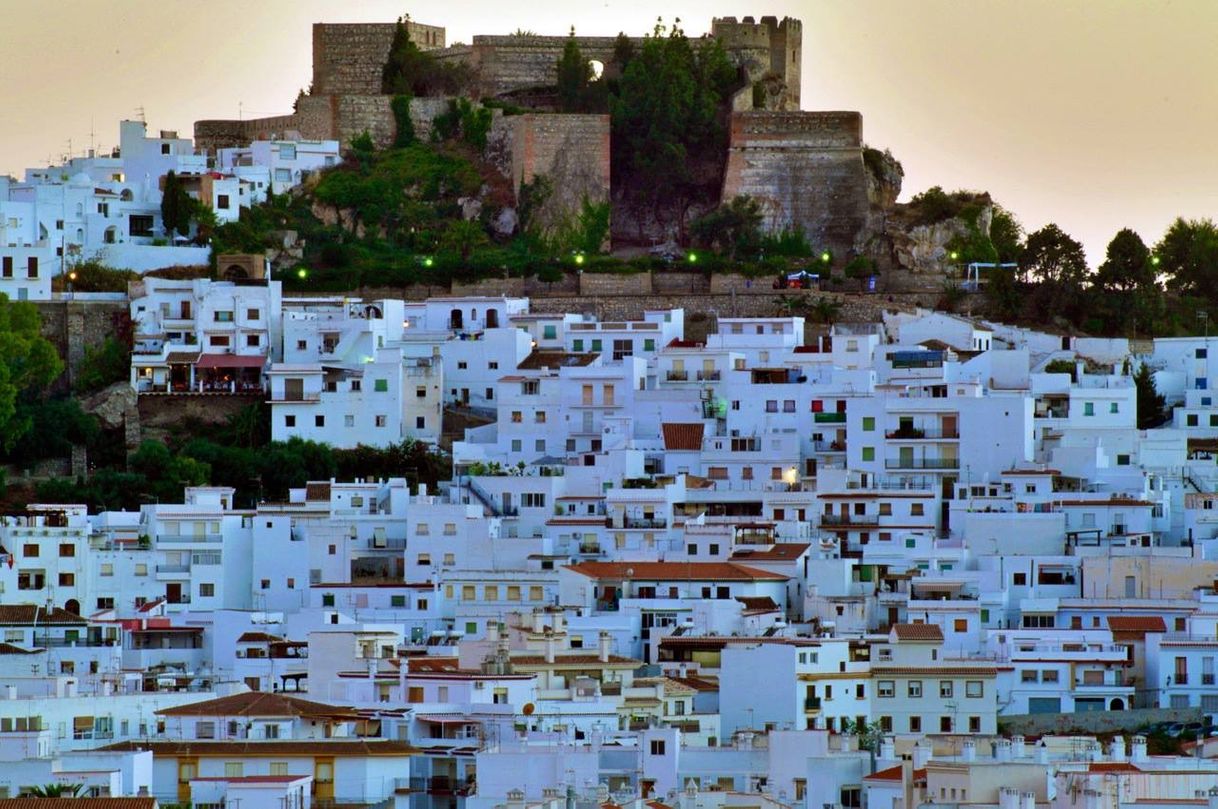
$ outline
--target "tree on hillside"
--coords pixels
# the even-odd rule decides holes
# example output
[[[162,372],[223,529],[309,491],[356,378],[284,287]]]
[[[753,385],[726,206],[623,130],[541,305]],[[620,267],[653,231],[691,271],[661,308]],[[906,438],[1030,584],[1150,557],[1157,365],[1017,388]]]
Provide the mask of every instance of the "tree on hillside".
[[[72,784],[54,783],[44,784],[28,788],[28,796],[36,798],[75,798],[79,796],[85,786],[81,783]]]
[[[1102,297],[1101,302],[1108,315],[1109,324],[1119,330],[1129,326],[1146,328],[1158,309],[1161,295],[1156,279],[1157,271],[1152,263],[1150,250],[1136,232],[1127,228],[1120,230],[1108,245],[1105,260],[1100,264],[1093,280]]]
[[[1021,225],[1013,214],[1000,205],[994,203],[990,231],[990,239],[997,253],[997,260],[1002,263],[1017,262],[1023,249],[1024,232]]]
[[[400,18],[397,23],[386,63],[382,70],[382,93],[389,95],[407,94],[418,97],[455,95],[465,91],[471,77],[468,67],[463,63],[439,61],[430,53],[421,49],[411,40],[405,18]]]
[[[628,62],[609,105],[612,118],[614,184],[632,188],[631,206],[639,213],[651,208],[653,217],[658,215],[661,200],[674,201],[683,213],[700,185],[718,188],[719,178],[695,178],[694,167],[699,158],[721,154],[727,139],[720,112],[737,85],[739,73],[718,41],[703,42],[696,50],[679,27],[674,25],[668,32],[658,23],[654,33]]]
[[[559,109],[565,112],[575,112],[585,110],[585,101],[588,88],[594,77],[591,64],[583,55],[575,38],[575,31],[573,26],[562,52],[557,61],[557,93]]]
[[[6,451],[31,428],[30,415],[18,415],[17,403],[23,396],[35,394],[55,380],[63,370],[63,365],[53,345],[41,336],[41,319],[33,304],[26,302],[13,302],[0,293],[0,449]]]
[[[696,245],[721,251],[733,258],[756,253],[762,240],[761,226],[763,220],[759,201],[747,195],[740,195],[693,221],[690,226],[691,237]]]
[[[1051,223],[1028,236],[1021,257],[1021,268],[1039,281],[1060,284],[1081,285],[1087,275],[1085,254],[1082,245],[1063,231],[1055,224]]]
[[[1138,369],[1134,377],[1136,392],[1137,416],[1137,429],[1146,429],[1157,426],[1165,421],[1166,416],[1164,412],[1165,402],[1165,397],[1158,393],[1151,369],[1148,364],[1143,363]]]
[[[175,232],[183,236],[188,235],[190,223],[195,209],[194,201],[187,193],[184,187],[174,171],[170,170],[165,177],[162,195],[161,209],[163,229],[166,236],[171,236]]]
[[[1218,296],[1218,227],[1211,219],[1187,220],[1177,217],[1155,249],[1155,255],[1159,260],[1158,271],[1166,275],[1168,287],[1183,294],[1198,295],[1213,299]]]

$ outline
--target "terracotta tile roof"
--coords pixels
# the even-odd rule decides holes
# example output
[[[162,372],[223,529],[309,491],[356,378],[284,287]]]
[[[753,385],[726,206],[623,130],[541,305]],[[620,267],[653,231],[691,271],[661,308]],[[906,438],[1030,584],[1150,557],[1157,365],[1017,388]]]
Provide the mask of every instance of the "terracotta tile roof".
[[[460,671],[459,658],[453,657],[418,656],[408,659],[408,672],[451,672]]]
[[[1161,616],[1110,615],[1106,617],[1109,629],[1113,631],[1130,632],[1167,632],[1166,623]]]
[[[753,550],[744,548],[738,549],[732,554],[732,560],[744,562],[755,561],[794,561],[803,555],[810,547],[810,543],[779,543],[764,550]]]
[[[752,613],[761,612],[771,612],[776,611],[780,608],[769,596],[759,597],[741,596],[734,599],[744,605],[744,611]]]
[[[327,482],[307,482],[305,488],[305,493],[306,501],[329,501],[331,494],[331,484]]]
[[[570,353],[562,351],[542,351],[535,350],[517,364],[518,370],[537,370],[545,368],[575,367],[591,365],[600,355],[596,353]]]
[[[705,427],[704,423],[697,422],[693,423],[662,423],[662,428],[665,450],[689,450],[696,451],[701,450]]]
[[[39,654],[42,650],[28,649],[5,642],[0,642],[0,655],[16,655]]]
[[[895,624],[892,629],[899,641],[920,641],[941,642],[945,639],[941,629],[937,624],[921,623]]]
[[[614,655],[610,655],[607,662],[600,661],[598,654],[581,654],[577,655],[558,653],[553,663],[546,663],[544,655],[531,655],[511,656],[512,667],[568,668],[573,667],[587,668],[608,667],[620,667],[624,666],[635,667],[642,665],[642,661],[630,658]]]
[[[71,798],[48,798],[21,797],[17,798],[0,799],[0,809],[152,809],[156,804],[156,799],[152,797],[123,797],[91,798],[87,797]]]
[[[19,625],[87,625],[86,619],[57,607],[52,607],[49,611],[44,607],[33,604],[9,604],[0,606],[0,625],[14,626]]]
[[[263,717],[338,717],[355,716],[351,709],[297,698],[280,693],[266,692],[245,692],[224,697],[167,708],[156,712],[160,716],[240,716]]]
[[[633,681],[633,687],[643,687],[654,686],[661,683],[664,687],[664,692],[666,696],[683,696],[696,693],[696,689],[674,678],[666,677],[647,677],[645,678],[635,678]]]
[[[717,678],[704,677],[696,675],[690,675],[685,677],[675,676],[670,676],[671,679],[689,687],[699,692],[718,692],[720,688]]]
[[[255,642],[275,642],[284,640],[281,637],[263,632],[244,632],[236,641],[240,643]]]
[[[312,777],[311,775],[299,774],[295,775],[254,775],[234,777],[219,776],[209,777],[197,777],[189,780],[196,781],[208,781],[215,782],[220,781],[232,783],[247,784],[267,783],[278,784],[286,784]]]
[[[596,579],[630,579],[634,581],[668,580],[679,581],[787,581],[790,577],[732,562],[584,562],[579,564],[566,566],[568,570]]]
[[[910,666],[872,667],[871,675],[932,675],[939,674],[950,677],[965,676],[997,676],[997,667],[963,666],[959,667],[942,664],[936,666],[914,667]]]
[[[125,741],[99,748],[107,751],[120,752],[150,750],[155,756],[174,757],[181,755],[198,756],[246,757],[257,758],[271,755],[284,756],[314,756],[319,755],[349,757],[378,756],[409,756],[417,753],[417,748],[405,742],[393,740],[368,740],[364,739],[342,740],[335,739],[260,741],[209,741],[193,739],[178,741]]]
[[[896,765],[896,766],[881,770],[869,775],[864,776],[864,780],[875,781],[901,781],[902,775],[902,765]]]
[[[137,608],[137,612],[144,613],[152,612],[154,610],[166,601],[166,599],[162,597],[146,602]]]
[[[1140,768],[1128,762],[1093,762],[1089,764],[1088,771],[1095,773],[1130,773],[1141,772]]]

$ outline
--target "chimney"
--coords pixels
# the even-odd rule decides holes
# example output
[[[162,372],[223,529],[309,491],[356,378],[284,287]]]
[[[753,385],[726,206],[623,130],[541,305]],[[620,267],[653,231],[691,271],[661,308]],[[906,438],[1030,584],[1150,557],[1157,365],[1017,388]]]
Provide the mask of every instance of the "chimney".
[[[683,679],[687,677],[687,666],[685,662],[681,662],[678,667],[678,676]]]
[[[565,631],[565,616],[563,612],[559,611],[552,615],[552,623],[553,629],[556,633]]]
[[[1027,791],[1020,793],[1020,799],[1021,809],[1036,809],[1036,800],[1035,793],[1030,791]]]
[[[610,634],[606,631],[600,631],[598,637],[598,658],[600,662],[604,663],[609,661],[612,638]]]
[[[547,632],[545,636],[544,657],[546,663],[555,663],[557,644],[557,639],[552,632]]]
[[[500,623],[496,621],[488,622],[486,638],[489,643],[496,644],[499,638],[500,632]]]
[[[1209,789],[1206,795],[1207,801],[1207,809],[1218,809],[1218,786],[1214,786]]]
[[[1049,751],[1043,740],[1038,743],[1035,749],[1035,759],[1038,764],[1047,764],[1049,761]]]
[[[880,742],[878,759],[887,762],[896,760],[895,743],[892,737],[883,737]]]
[[[924,744],[923,740],[919,740],[914,746],[912,750],[912,755],[913,767],[915,770],[924,769],[931,758],[933,753],[932,748]]]
[[[539,609],[535,609],[532,615],[532,626],[533,632],[538,633],[542,632],[545,626],[544,615]]]
[[[1020,794],[1017,789],[1010,787],[1002,787],[999,791],[999,809],[1020,809]]]
[[[1113,737],[1110,747],[1110,757],[1113,762],[1123,762],[1127,760],[1127,756],[1125,739],[1121,734]]]
[[[996,744],[995,753],[995,760],[1001,762],[1010,762],[1012,755],[1012,745],[1010,741],[1005,739],[999,739]]]
[[[1015,735],[1011,737],[1011,753],[1013,759],[1020,759],[1026,756],[1025,736],[1021,735]]]
[[[1147,759],[1147,741],[1145,736],[1135,735],[1131,741],[1131,750],[1130,761],[1134,763],[1145,762]]]
[[[970,739],[964,741],[962,747],[962,760],[968,762],[976,761],[976,743]]]
[[[525,804],[523,791],[519,789],[513,789],[508,791],[506,805],[507,809],[524,809]]]

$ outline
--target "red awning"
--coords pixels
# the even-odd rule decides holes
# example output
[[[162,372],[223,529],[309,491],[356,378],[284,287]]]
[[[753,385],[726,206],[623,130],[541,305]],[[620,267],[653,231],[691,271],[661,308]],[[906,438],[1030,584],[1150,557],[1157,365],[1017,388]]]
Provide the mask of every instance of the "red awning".
[[[266,363],[266,357],[259,355],[206,354],[202,354],[196,364],[196,368],[204,369],[235,368],[263,368]]]

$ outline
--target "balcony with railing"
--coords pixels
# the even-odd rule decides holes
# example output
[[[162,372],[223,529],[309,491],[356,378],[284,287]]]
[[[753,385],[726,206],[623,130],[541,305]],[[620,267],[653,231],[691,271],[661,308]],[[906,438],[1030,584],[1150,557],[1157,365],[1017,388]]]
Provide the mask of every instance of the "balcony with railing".
[[[169,534],[161,533],[156,536],[156,543],[178,544],[195,543],[221,543],[224,535],[217,533],[191,534]]]
[[[812,696],[804,698],[804,711],[807,713],[815,713],[820,711],[821,707],[821,698],[819,697]]]
[[[885,462],[885,469],[941,470],[954,470],[959,468],[960,462],[958,458],[887,458]]]
[[[943,440],[956,440],[960,438],[958,429],[953,428],[947,429],[931,429],[903,427],[884,433],[887,439],[898,441]]]
[[[697,381],[719,381],[721,378],[721,371],[717,370],[703,370],[697,372]]]
[[[673,382],[684,382],[689,380],[689,372],[684,370],[670,370],[666,372],[666,381]]]
[[[865,527],[875,527],[879,525],[879,516],[874,514],[821,514],[820,519],[821,526],[850,527],[854,526]]]

